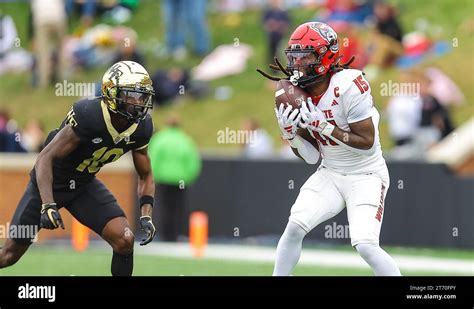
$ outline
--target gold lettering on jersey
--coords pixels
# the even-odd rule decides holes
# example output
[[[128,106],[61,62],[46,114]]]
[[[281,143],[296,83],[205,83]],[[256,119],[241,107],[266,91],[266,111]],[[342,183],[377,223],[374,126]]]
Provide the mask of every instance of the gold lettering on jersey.
[[[71,109],[68,113],[66,117],[66,122],[65,120],[66,125],[69,125],[73,127],[77,126],[78,123],[77,122],[74,117],[75,115],[75,113],[72,107]]]
[[[100,168],[104,165],[115,161],[119,159],[123,154],[123,149],[119,148],[114,148],[107,151],[107,147],[103,147],[93,152],[91,158],[85,160],[77,166],[76,170],[83,172],[87,167],[88,173],[94,173],[98,172]],[[112,157],[113,156],[112,160],[108,160]]]

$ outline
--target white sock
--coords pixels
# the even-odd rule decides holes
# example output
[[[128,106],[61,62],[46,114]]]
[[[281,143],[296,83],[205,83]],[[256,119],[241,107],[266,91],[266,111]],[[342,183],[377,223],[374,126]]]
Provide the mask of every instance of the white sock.
[[[373,271],[376,276],[401,276],[399,269],[392,257],[385,251],[382,248],[375,244],[366,243],[362,243],[355,246],[357,251],[360,255],[369,265]]]
[[[289,276],[292,272],[298,261],[300,257],[302,246],[302,241],[306,234],[305,230],[297,224],[292,222],[288,222],[284,232],[279,241],[276,252],[276,257],[274,269],[273,276]]]

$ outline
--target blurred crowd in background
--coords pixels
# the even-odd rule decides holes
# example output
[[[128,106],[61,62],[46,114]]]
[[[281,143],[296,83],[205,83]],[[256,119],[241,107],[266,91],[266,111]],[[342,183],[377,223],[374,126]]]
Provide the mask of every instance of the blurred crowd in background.
[[[363,70],[368,80],[373,82],[383,71],[396,66],[400,73],[396,82],[420,85],[419,93],[393,93],[384,114],[395,146],[390,155],[395,159],[423,159],[423,152],[455,130],[449,111],[464,103],[463,93],[441,69],[434,67],[421,69],[419,65],[427,54],[441,56],[449,52],[449,46],[441,40],[433,40],[437,33],[428,35],[422,31],[406,33],[399,23],[400,10],[395,5],[377,0],[209,0],[162,0],[160,4],[164,33],[159,34],[163,41],[153,47],[153,55],[179,63],[191,55],[202,60],[193,69],[177,65],[151,72],[156,94],[155,103],[157,107],[178,102],[182,89],[186,88],[186,94],[197,99],[210,95],[210,81],[243,71],[252,52],[252,47],[245,44],[214,46],[211,33],[220,29],[210,29],[207,20],[209,12],[231,12],[244,15],[246,10],[260,10],[262,27],[266,36],[266,59],[261,60],[269,62],[285,48],[285,40],[296,26],[292,21],[289,10],[298,6],[315,12],[312,20],[326,22],[338,33],[343,63],[355,55],[357,60],[351,66]],[[136,30],[123,25],[133,17],[136,8],[145,4],[137,0],[94,1],[88,0],[31,0],[29,22],[31,50],[26,50],[17,41],[16,21],[10,16],[0,14],[0,74],[31,71],[31,85],[35,88],[50,87],[59,81],[73,78],[78,72],[122,60],[136,61],[147,67],[140,35]],[[0,112],[0,152],[39,152],[46,133],[40,121],[33,119],[23,129],[18,127],[7,111]],[[263,158],[278,155],[284,158],[294,158],[286,143],[275,145],[270,136],[254,118],[242,119],[241,130],[256,132],[257,139],[252,143],[243,144],[242,155],[248,158]],[[231,93],[231,89],[221,87],[214,92],[216,100],[225,100]],[[79,18],[79,25],[69,32],[71,18]],[[419,26],[435,33],[437,27]],[[96,96],[100,91],[100,81],[96,81]]]

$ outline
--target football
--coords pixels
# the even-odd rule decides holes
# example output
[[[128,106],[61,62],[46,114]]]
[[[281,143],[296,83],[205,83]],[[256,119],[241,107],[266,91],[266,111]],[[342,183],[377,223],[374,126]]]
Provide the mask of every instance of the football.
[[[298,109],[300,108],[302,103],[305,102],[310,95],[306,91],[299,87],[293,85],[290,81],[286,80],[281,80],[277,82],[275,97],[275,104],[277,109],[282,103],[286,105],[289,104]],[[299,128],[297,134],[309,142],[319,151],[319,146],[316,139],[311,136],[308,130]]]
[[[292,84],[289,80],[281,80],[277,82],[275,94],[275,104],[277,109],[282,103],[286,105],[289,104],[293,106],[293,108],[300,108],[302,103],[306,101],[309,96],[309,94],[301,88]]]

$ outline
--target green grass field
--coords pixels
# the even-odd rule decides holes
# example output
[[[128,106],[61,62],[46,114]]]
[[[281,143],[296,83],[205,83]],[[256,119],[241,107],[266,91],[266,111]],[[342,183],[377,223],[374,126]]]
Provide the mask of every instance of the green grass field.
[[[99,250],[93,250],[83,253],[79,253],[66,249],[45,250],[41,249],[33,249],[17,264],[9,269],[0,269],[0,275],[24,276],[22,275],[45,276],[58,275],[62,276],[77,275],[110,276],[110,263],[111,253]],[[137,255],[134,260],[134,275],[143,276],[178,276],[182,275],[187,276],[267,276],[271,274],[273,265],[269,263],[255,263],[223,261],[211,259],[197,259],[143,256]],[[350,269],[338,269],[306,267],[298,267],[295,275],[370,275],[370,270],[365,271]]]
[[[249,44],[255,49],[245,71],[241,74],[220,79],[211,83],[211,87],[230,86],[233,90],[233,95],[228,101],[217,101],[211,96],[198,102],[185,98],[181,102],[184,103],[153,110],[155,126],[160,127],[171,112],[182,114],[184,128],[197,142],[201,148],[237,148],[236,144],[218,144],[216,134],[227,127],[231,129],[239,129],[242,119],[252,116],[272,135],[277,145],[279,136],[273,113],[273,97],[272,90],[265,87],[265,80],[255,72],[255,67],[266,67],[265,52],[265,38],[260,21],[261,11],[249,11],[239,15],[211,13],[209,17],[213,46],[237,42]],[[474,115],[474,80],[472,54],[474,47],[471,13],[474,9],[474,2],[470,0],[457,0],[455,4],[448,0],[400,0],[391,2],[399,4],[401,22],[405,32],[413,31],[422,18],[431,25],[429,29],[439,28],[442,32],[435,34],[438,38],[457,44],[447,56],[427,61],[423,66],[435,65],[441,68],[459,85],[466,97],[466,103],[452,110],[455,123],[459,125]],[[55,97],[53,87],[45,90],[36,90],[31,88],[29,74],[14,75],[9,74],[0,76],[0,108],[8,108],[15,119],[23,126],[31,117],[39,117],[45,124],[47,130],[57,127],[76,97]],[[142,46],[146,50],[147,60],[147,67],[151,72],[158,68],[168,67],[175,64],[171,61],[154,57],[155,42],[164,40],[163,25],[161,21],[159,1],[143,0],[128,25],[136,29]],[[0,4],[0,10],[13,16],[17,24],[22,47],[28,48],[32,45],[27,34],[28,7],[26,2]],[[389,98],[380,96],[380,85],[390,80],[397,81],[398,72],[395,68],[386,71],[376,80],[372,82],[372,92],[378,109],[383,110]],[[81,72],[74,76],[72,82],[92,82],[98,80],[105,70],[105,66],[89,71]],[[300,23],[310,20],[314,14],[313,10],[298,9],[290,12],[295,26]],[[387,150],[393,144],[388,136],[387,122],[382,118],[381,127],[382,146]],[[181,65],[190,67],[199,63],[199,59],[192,56]],[[73,20],[71,32],[77,24],[77,20]]]
[[[9,268],[0,269],[0,276],[110,276],[110,266],[111,252],[102,248],[91,248],[84,252],[80,253],[66,247],[54,246],[33,246],[18,263]],[[179,258],[137,254],[134,260],[134,275],[141,276],[267,276],[272,274],[273,263],[267,262],[242,262],[200,258]],[[335,267],[326,267],[303,265],[298,265],[294,273],[297,276],[373,276],[370,269]],[[419,255],[439,257],[454,258],[464,261],[468,260],[473,262],[474,268],[474,252],[461,250],[388,248],[389,252],[394,254]],[[451,275],[447,272],[407,271],[402,270],[403,275],[416,276]]]

